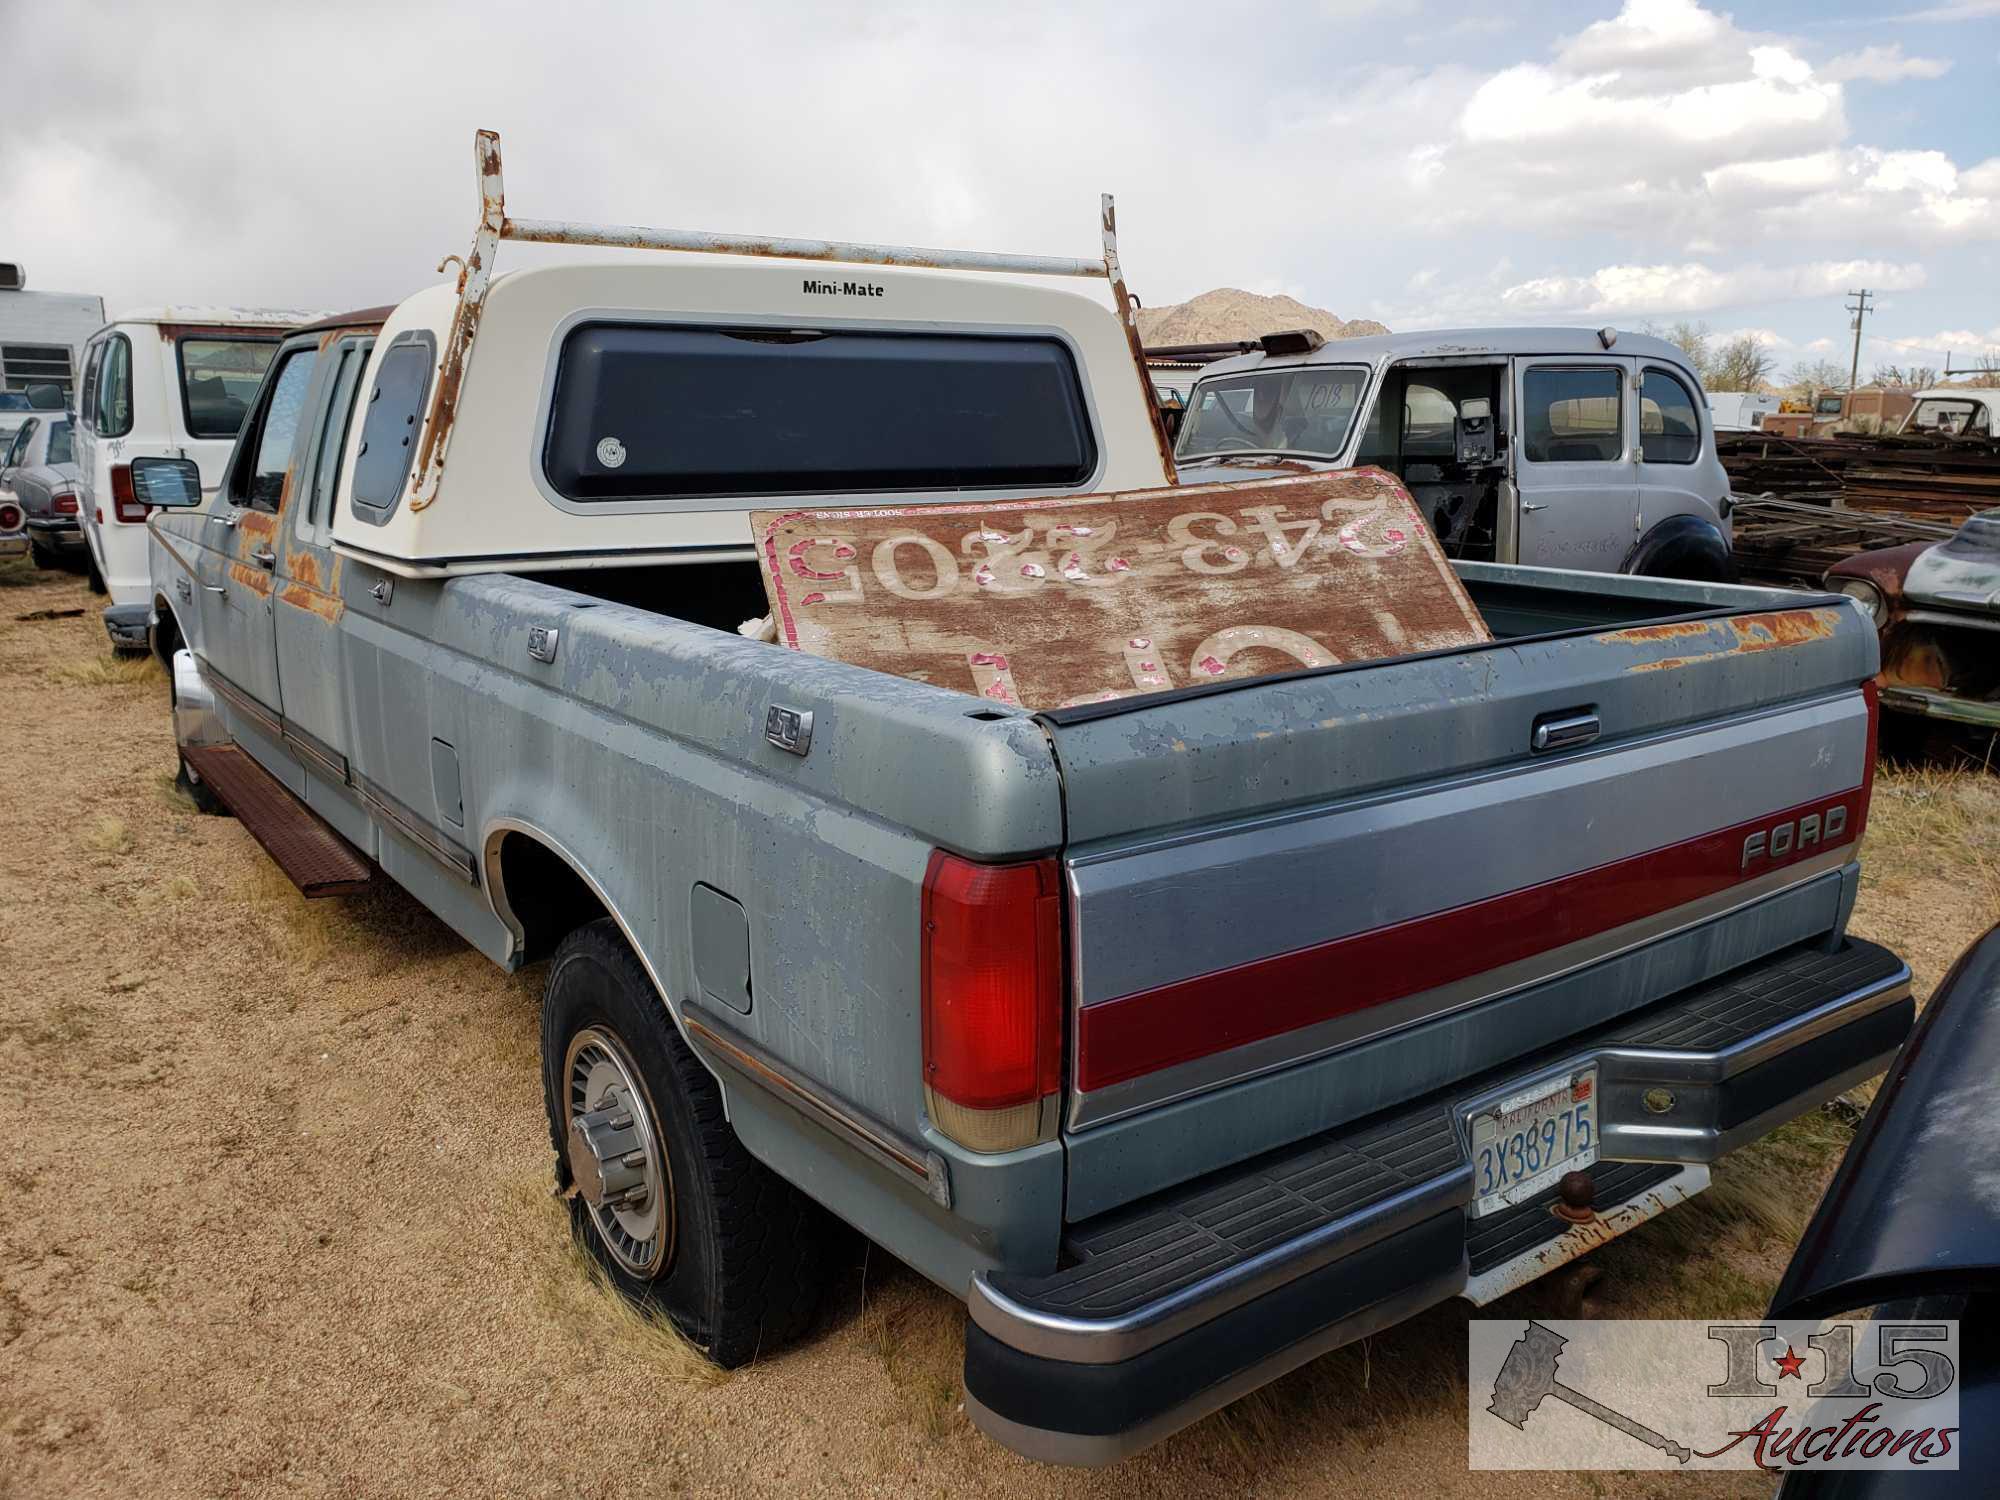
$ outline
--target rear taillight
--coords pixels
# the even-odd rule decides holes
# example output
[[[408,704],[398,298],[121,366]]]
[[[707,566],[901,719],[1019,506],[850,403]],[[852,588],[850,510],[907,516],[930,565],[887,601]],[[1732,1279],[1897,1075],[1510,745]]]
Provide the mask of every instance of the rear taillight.
[[[51,503],[52,513],[60,515],[79,515],[79,498],[73,491],[64,491],[53,494]]]
[[[120,464],[112,467],[110,471],[111,487],[115,516],[118,521],[128,523],[145,523],[149,509],[136,499],[130,465]]]
[[[19,506],[11,503],[0,503],[0,532],[12,532],[21,529],[25,515]]]
[[[1053,1110],[1045,1103],[1060,1091],[1063,1026],[1059,867],[1053,859],[1006,865],[977,864],[940,851],[933,854],[925,877],[922,904],[922,1030],[925,1095],[931,1121],[941,1132],[973,1151],[1000,1152],[1031,1144],[1053,1123]]]

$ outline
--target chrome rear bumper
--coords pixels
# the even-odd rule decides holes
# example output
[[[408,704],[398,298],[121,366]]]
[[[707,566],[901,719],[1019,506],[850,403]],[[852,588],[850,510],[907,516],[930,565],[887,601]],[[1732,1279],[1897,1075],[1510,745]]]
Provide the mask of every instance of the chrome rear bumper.
[[[1132,1454],[1302,1362],[1465,1291],[1475,1272],[1468,1251],[1472,1178],[1466,1121],[1480,1102],[1545,1072],[1599,1068],[1601,1162],[1706,1163],[1885,1068],[1914,1016],[1907,965],[1873,944],[1849,941],[1834,953],[1806,944],[1679,995],[1590,1037],[1510,1063],[1455,1089],[1223,1172],[1079,1227],[1066,1243],[1071,1263],[1043,1278],[981,1272],[970,1288],[965,1378],[968,1412],[990,1436],[1034,1458],[1098,1465]],[[1517,1210],[1530,1250],[1567,1230],[1537,1199]]]

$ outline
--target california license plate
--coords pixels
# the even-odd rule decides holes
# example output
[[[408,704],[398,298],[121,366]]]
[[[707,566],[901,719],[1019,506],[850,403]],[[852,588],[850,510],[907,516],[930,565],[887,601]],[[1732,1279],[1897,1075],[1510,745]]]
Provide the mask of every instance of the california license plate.
[[[1472,1116],[1471,1141],[1475,1191],[1474,1217],[1484,1216],[1529,1199],[1567,1173],[1587,1167],[1597,1161],[1597,1069],[1590,1066],[1558,1080],[1544,1079],[1498,1102],[1493,1108]]]

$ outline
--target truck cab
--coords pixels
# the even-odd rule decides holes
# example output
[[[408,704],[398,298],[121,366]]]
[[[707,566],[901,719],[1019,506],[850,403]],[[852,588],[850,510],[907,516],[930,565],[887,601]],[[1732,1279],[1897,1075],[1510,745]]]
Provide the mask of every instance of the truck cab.
[[[1903,434],[1933,434],[1961,437],[1992,438],[2000,434],[2000,392],[1987,388],[1950,386],[1916,391],[1910,410],[1897,430]]]
[[[1676,347],[1660,339],[1611,329],[1466,329],[1325,341],[1311,333],[1273,335],[1257,351],[1211,365],[1192,389],[1174,453],[1185,482],[1297,470],[1378,466],[1401,477],[1450,554],[1454,558],[1715,581],[1730,579],[1729,483],[1715,450],[1713,422],[1698,377]]]

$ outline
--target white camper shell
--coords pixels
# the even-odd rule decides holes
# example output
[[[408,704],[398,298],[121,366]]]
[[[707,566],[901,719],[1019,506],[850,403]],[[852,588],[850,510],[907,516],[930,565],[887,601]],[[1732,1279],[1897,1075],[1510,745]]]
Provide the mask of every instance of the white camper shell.
[[[345,443],[332,537],[336,552],[409,577],[507,570],[538,561],[545,568],[752,557],[748,510],[785,494],[804,508],[868,497],[950,500],[1140,489],[1168,482],[1173,472],[1130,320],[1106,198],[1104,260],[994,255],[507,219],[502,206],[497,139],[482,131],[474,147],[485,212],[460,279],[411,295],[388,319],[370,357],[367,397]],[[944,412],[927,394],[942,369],[989,369],[1002,400],[1051,432],[1045,463],[1021,467],[1017,433],[989,445],[1006,463],[982,468],[977,422],[999,420],[990,413]],[[802,454],[850,447],[834,468],[773,455],[754,486],[705,480],[704,473],[742,472],[745,450],[732,447],[730,391],[758,381],[764,421],[736,424],[768,450],[772,409],[796,413]],[[565,266],[490,274],[499,239],[730,253],[730,257]],[[1125,319],[1086,296],[982,273],[1106,278]],[[945,427],[934,466],[911,468],[910,437],[931,424]],[[868,438],[881,430],[900,434],[893,463]],[[1114,392],[1092,388],[1105,370],[1131,374]]]

